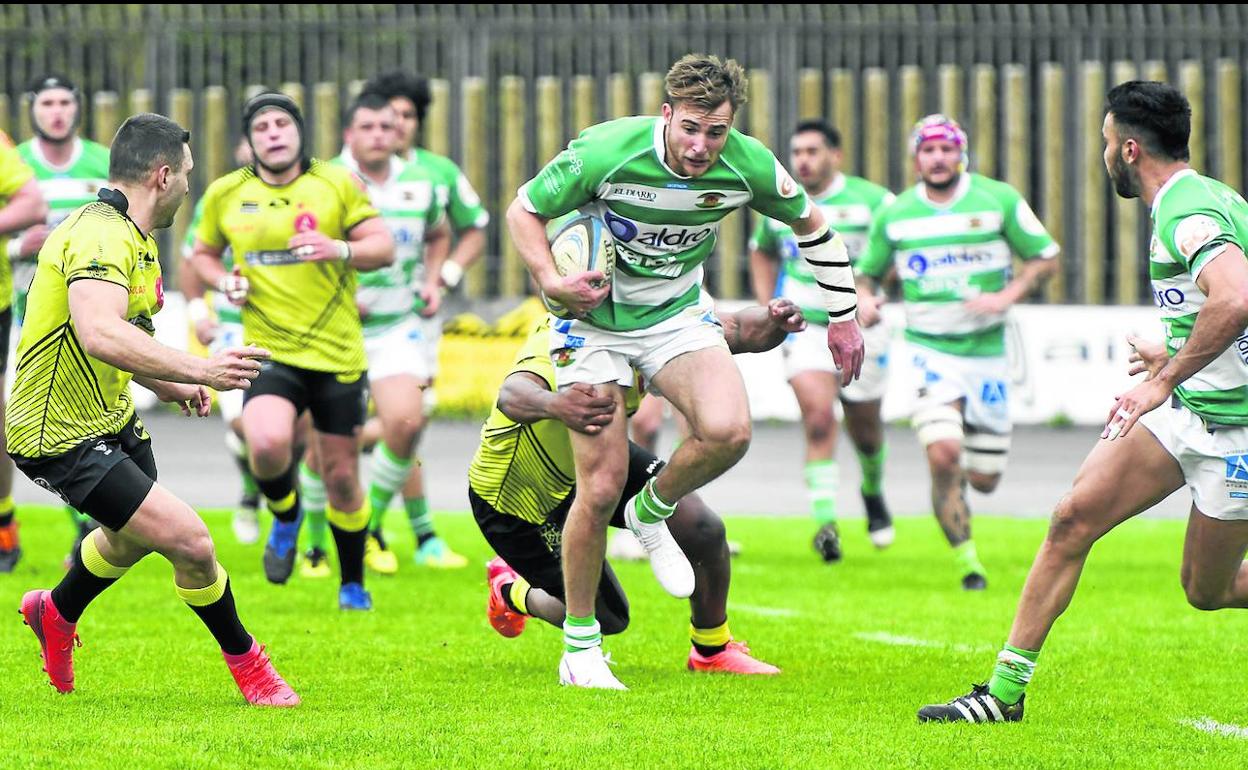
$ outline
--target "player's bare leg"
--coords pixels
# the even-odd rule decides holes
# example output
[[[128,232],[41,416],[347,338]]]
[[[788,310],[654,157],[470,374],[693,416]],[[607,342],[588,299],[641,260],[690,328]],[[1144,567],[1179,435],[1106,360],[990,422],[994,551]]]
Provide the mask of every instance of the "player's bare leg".
[[[834,407],[839,390],[835,376],[827,372],[808,370],[795,375],[788,381],[799,404],[806,444],[804,474],[812,514],[818,526],[813,545],[823,560],[830,563],[840,561],[842,553],[836,514],[836,504],[839,470],[835,454],[838,427]]]

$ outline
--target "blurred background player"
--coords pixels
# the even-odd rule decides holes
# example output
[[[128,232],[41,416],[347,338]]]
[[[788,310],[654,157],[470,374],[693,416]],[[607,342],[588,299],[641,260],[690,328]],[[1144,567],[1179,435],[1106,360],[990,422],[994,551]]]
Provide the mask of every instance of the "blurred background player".
[[[500,556],[488,564],[489,591],[488,614],[492,626],[505,637],[521,634],[530,615],[559,628],[565,616],[561,547],[563,530],[574,495],[574,466],[569,431],[595,434],[617,417],[614,400],[581,383],[558,391],[549,350],[550,318],[535,326],[501,388],[495,409],[483,427],[480,444],[469,470],[471,508],[484,537]],[[679,500],[675,514],[668,520],[672,534],[695,568],[697,584],[689,600],[691,612],[689,670],[745,674],[778,674],[780,669],[753,658],[744,644],[733,640],[727,621],[727,599],[731,568],[723,522],[693,493]],[[800,310],[788,300],[776,299],[769,305],[718,316],[731,352],[759,352],[776,347],[788,332],[805,326]],[[594,607],[604,634],[620,634],[629,624],[629,602],[609,563],[604,560]],[[612,527],[623,530],[625,502],[665,466],[653,453],[631,442],[625,490],[612,518]],[[642,395],[641,384],[624,392],[626,415],[635,411]]]
[[[180,288],[187,302],[188,314],[197,341],[211,352],[243,345],[243,329],[240,309],[229,301],[223,292],[213,291],[211,308],[205,299],[205,287],[195,270],[189,266],[179,271]],[[239,503],[234,509],[231,525],[236,538],[240,544],[254,544],[259,538],[259,489],[251,473],[241,421],[243,390],[232,390],[217,395],[216,402],[221,416],[226,425],[225,444],[240,474],[241,488]],[[195,234],[202,217],[203,198],[196,204],[183,246],[183,258],[189,261],[193,254]],[[251,165],[253,158],[247,137],[242,137],[234,150],[234,162],[239,168]],[[231,273],[234,267],[233,250],[227,246],[221,254],[222,266]]]
[[[356,296],[369,364],[369,390],[383,431],[373,450],[368,494],[373,513],[365,556],[366,566],[385,575],[397,572],[398,562],[382,533],[382,522],[390,502],[409,477],[414,451],[426,421],[422,395],[430,380],[422,319],[437,312],[442,297],[437,274],[448,252],[450,234],[441,200],[446,192],[425,168],[400,160],[395,153],[395,113],[388,99],[378,94],[365,92],[349,107],[344,117],[344,148],[334,162],[347,167],[363,181],[372,204],[379,211],[396,244],[394,265],[361,275]],[[301,479],[309,519],[310,549],[302,572],[306,576],[316,576],[324,551],[324,512],[310,502],[324,495],[314,458],[310,457]]]
[[[437,272],[438,280],[445,289],[454,290],[460,283],[464,273],[482,254],[486,244],[486,229],[490,216],[466,176],[452,160],[429,151],[422,146],[422,129],[432,98],[426,78],[398,71],[379,74],[365,83],[362,93],[377,93],[388,99],[396,114],[397,156],[428,172],[445,195],[441,202],[445,208],[454,243],[451,252]],[[410,470],[401,490],[405,508],[418,545],[414,559],[417,565],[439,568],[459,568],[468,564],[464,558],[451,550],[435,532],[424,491],[423,473],[418,455],[413,453]],[[436,393],[433,384],[437,374],[437,350],[441,332],[441,319],[435,315],[420,315],[430,388],[425,389],[424,409],[432,410]],[[365,431],[366,440],[373,441],[380,433],[380,426],[370,422]],[[379,518],[372,530],[380,533]]]
[[[35,136],[20,144],[17,149],[26,165],[30,167],[48,208],[47,220],[13,237],[9,244],[9,254],[13,262],[14,287],[16,291],[14,323],[20,328],[25,312],[27,291],[35,270],[35,259],[52,229],[76,209],[92,201],[108,179],[109,151],[105,146],[78,136],[81,120],[81,94],[74,83],[62,75],[46,74],[33,80],[28,90],[31,125]],[[75,533],[75,541],[66,559],[66,569],[81,540],[95,525],[88,517],[66,505]]]
[[[887,386],[889,331],[882,322],[864,330],[865,356],[860,380],[838,388],[838,371],[825,343],[827,318],[814,274],[798,253],[797,241],[790,228],[774,220],[761,218],[750,241],[751,277],[756,300],[762,304],[773,295],[790,298],[801,307],[809,324],[806,330],[788,337],[782,347],[786,375],[799,404],[806,441],[805,481],[814,518],[820,527],[812,543],[825,562],[840,561],[842,550],[836,520],[836,501],[839,471],[835,456],[837,429],[834,402],[839,395],[848,434],[856,449],[862,473],[861,491],[871,541],[878,547],[888,547],[894,538],[891,516],[884,501],[882,480],[886,451],[880,405]],[[851,263],[856,262],[863,250],[872,215],[895,198],[886,188],[842,172],[841,132],[822,119],[799,122],[790,139],[790,168],[831,227],[843,238]]]
[[[357,432],[365,420],[367,363],[355,296],[358,270],[381,269],[394,261],[394,241],[357,180],[345,169],[306,156],[302,113],[291,97],[266,91],[244,104],[242,126],[256,162],[213,182],[207,191],[191,263],[206,284],[216,286],[240,307],[247,341],[264,345],[274,354],[245,396],[242,417],[252,471],[275,519],[265,550],[264,569],[269,582],[284,583],[292,573],[302,512],[296,487],[300,415],[310,412],[327,491],[327,516],[338,551],[341,579],[339,607],[345,610],[370,610],[373,602],[364,587],[363,559],[370,508],[359,481]],[[233,248],[236,261],[234,272],[225,271],[219,256],[227,245]]]
[[[922,118],[913,129],[910,145],[920,182],[874,215],[865,251],[856,263],[861,279],[859,319],[866,328],[879,323],[877,283],[894,265],[902,285],[913,387],[919,396],[911,419],[929,462],[934,512],[954,553],[965,590],[986,589],[986,571],[978,557],[971,534],[965,484],[985,494],[995,489],[1006,466],[1012,428],[1008,403],[1009,376],[1004,333],[1008,310],[1057,269],[1058,246],[1020,194],[1006,183],[968,172],[968,140],[962,128],[953,119],[937,114]],[[1012,251],[1025,260],[1021,272],[1012,278]]]
[[[10,236],[29,227],[42,225],[48,214],[48,209],[30,168],[25,164],[7,134],[0,131],[0,247],[5,247],[11,259],[16,253]],[[7,456],[0,458],[0,573],[12,572],[21,557],[20,541],[12,496],[13,464]],[[13,300],[14,296],[13,274],[9,259],[0,259],[0,404],[4,403],[5,384],[12,326],[14,318]],[[4,433],[0,430],[0,449],[4,446]]]

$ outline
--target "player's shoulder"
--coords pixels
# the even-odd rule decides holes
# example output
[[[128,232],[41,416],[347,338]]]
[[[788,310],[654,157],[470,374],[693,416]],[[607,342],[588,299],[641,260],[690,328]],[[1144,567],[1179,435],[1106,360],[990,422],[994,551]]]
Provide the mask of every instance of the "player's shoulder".
[[[87,139],[81,139],[82,153],[82,160],[93,163],[102,163],[106,174],[110,156],[109,148],[97,142]]]
[[[83,205],[70,214],[56,229],[70,243],[117,241],[130,242],[133,223],[117,208],[101,200],[95,200]]]
[[[722,156],[729,162],[747,165],[760,162],[771,163],[775,160],[775,156],[765,144],[756,138],[734,128],[730,128],[728,138],[725,143]]]
[[[255,169],[249,165],[228,173],[209,184],[204,193],[203,199],[223,198],[237,191],[249,182],[256,179]]]
[[[423,148],[416,148],[413,152],[412,158],[406,166],[420,168],[429,173],[442,177],[454,179],[461,173],[459,166],[450,158]]]
[[[405,162],[396,178],[397,181],[406,182],[414,182],[427,181],[434,184],[444,184],[447,176],[436,168],[413,160]]]
[[[309,163],[307,169],[302,176],[315,180],[324,181],[340,191],[344,191],[352,187],[367,196],[366,187],[361,179],[352,171],[344,165],[313,158]]]
[[[16,145],[8,133],[0,129],[0,150],[12,151],[16,149]]]
[[[33,138],[16,145],[16,150],[18,154],[26,164],[34,166],[38,164],[38,159],[35,153],[34,142]]]
[[[595,141],[599,140],[608,141],[618,146],[620,152],[628,152],[653,142],[657,124],[662,120],[658,117],[641,115],[622,117],[596,124],[586,128],[579,135],[579,139]]]
[[[887,188],[863,177],[845,174],[846,189],[852,192],[856,195],[871,200],[879,200],[892,195],[891,191]]]
[[[971,183],[971,189],[981,194],[986,195],[1003,202],[1015,202],[1023,197],[1020,192],[1007,182],[976,173],[968,173]]]
[[[917,207],[921,209],[925,204],[920,194],[920,186],[916,184],[896,194],[890,202],[882,206],[876,216],[886,218],[902,215],[907,211]]]

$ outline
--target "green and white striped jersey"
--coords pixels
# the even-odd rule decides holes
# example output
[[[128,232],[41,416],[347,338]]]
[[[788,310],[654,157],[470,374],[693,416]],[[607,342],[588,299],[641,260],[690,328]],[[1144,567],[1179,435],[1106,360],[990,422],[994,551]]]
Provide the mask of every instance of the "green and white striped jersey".
[[[810,203],[803,192],[763,143],[731,129],[718,161],[697,179],[679,175],[666,164],[665,122],[661,117],[639,116],[617,119],[588,128],[517,193],[526,210],[551,220],[574,210],[589,210],[603,217],[615,240],[616,262],[611,295],[586,318],[590,324],[610,331],[634,331],[651,327],[697,302],[702,288],[703,262],[714,252],[720,221],[733,210],[747,205],[767,217],[790,223],[807,215]]]
[[[373,207],[377,209],[395,241],[395,261],[390,266],[377,270],[358,273],[357,304],[361,310],[361,320],[365,337],[383,333],[423,309],[425,304],[419,293],[424,280],[424,248],[427,231],[441,223],[445,216],[449,191],[428,169],[392,156],[389,176],[386,182],[379,185],[361,173],[355,160],[345,148],[343,153],[332,161],[351,170],[363,183]]]
[[[17,145],[17,150],[23,162],[33,171],[36,182],[49,208],[46,224],[54,227],[80,207],[96,200],[99,190],[107,185],[109,166],[109,148],[92,141],[75,137],[73,152],[69,162],[63,167],[54,166],[46,159],[35,138]],[[19,321],[24,315],[26,295],[36,265],[33,261],[14,264],[14,284],[16,291],[16,308]]]
[[[1168,351],[1172,356],[1185,344],[1207,297],[1196,284],[1196,279],[1207,264],[1231,244],[1248,253],[1248,203],[1238,192],[1217,180],[1199,175],[1194,170],[1186,169],[1171,176],[1159,191],[1152,204],[1151,219],[1153,234],[1150,246],[1150,276],[1155,301],[1161,310]],[[1248,335],[1248,330],[1204,368],[1179,385],[1175,392],[1190,410],[1208,421],[1225,424],[1248,425]]]
[[[411,153],[408,162],[423,169],[432,175],[433,179],[448,190],[447,213],[452,230],[458,233],[469,228],[481,229],[488,225],[490,217],[479,196],[465,175],[452,160],[416,146]]]
[[[842,236],[851,262],[856,262],[865,247],[870,224],[875,213],[891,203],[896,197],[885,188],[860,177],[838,174],[825,190],[810,197],[821,210],[828,225]],[[818,286],[809,265],[799,254],[796,237],[790,227],[773,219],[761,218],[750,240],[750,247],[781,261],[781,271],[775,294],[791,300],[801,308],[808,322],[827,325],[828,315]]]
[[[241,309],[229,303],[224,294],[214,290],[212,293],[213,307],[218,323],[238,325],[242,325]],[[202,218],[204,198],[200,198],[196,203],[193,213],[192,218],[183,242],[183,253],[184,259],[191,259],[195,236]],[[232,249],[227,244],[220,256],[224,267],[227,272],[233,271],[234,263]]]
[[[901,281],[906,317],[906,340],[944,353],[970,357],[1004,356],[1004,314],[983,314],[968,312],[963,303],[981,294],[1000,291],[1008,284],[1012,271],[1012,251],[1024,260],[1055,257],[1060,249],[1020,194],[1009,185],[980,175],[963,173],[951,202],[938,205],[929,200],[922,182],[902,193],[873,219],[866,248],[855,267],[863,274],[880,279],[893,261]]]

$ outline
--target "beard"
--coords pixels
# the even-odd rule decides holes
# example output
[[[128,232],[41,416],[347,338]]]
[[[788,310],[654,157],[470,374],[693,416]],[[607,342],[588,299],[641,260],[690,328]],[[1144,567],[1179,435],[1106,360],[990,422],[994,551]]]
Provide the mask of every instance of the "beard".
[[[926,179],[923,180],[925,185],[929,188],[940,191],[947,190],[956,185],[960,178],[960,173],[955,171],[945,182],[936,182]]]
[[[1127,199],[1140,197],[1140,185],[1138,177],[1133,174],[1133,170],[1122,158],[1120,154],[1115,154],[1113,161],[1108,171],[1116,193],[1120,197]]]

